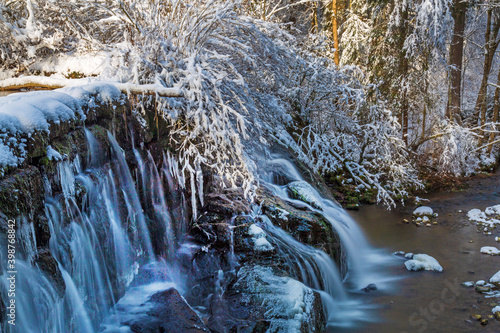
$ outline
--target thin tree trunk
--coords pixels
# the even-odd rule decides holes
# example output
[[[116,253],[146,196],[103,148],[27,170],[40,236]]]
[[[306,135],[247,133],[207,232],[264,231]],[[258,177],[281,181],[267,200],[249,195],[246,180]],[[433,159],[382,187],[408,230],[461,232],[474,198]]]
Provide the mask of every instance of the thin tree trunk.
[[[453,15],[455,21],[452,42],[450,48],[450,82],[448,98],[448,102],[447,115],[449,119],[461,124],[461,118],[460,114],[461,108],[461,90],[462,82],[463,60],[464,34],[466,19],[466,15],[467,3],[461,0],[454,0]]]
[[[336,65],[338,66],[340,61],[339,52],[339,48],[338,27],[338,6],[337,1],[339,0],[332,0],[332,31],[334,43],[335,52],[334,55],[334,60]]]
[[[476,103],[475,110],[475,116],[479,118],[480,125],[484,125],[486,121],[486,103],[488,80],[497,46],[496,40],[500,26],[500,20],[497,19],[492,28],[492,9],[488,10],[486,33],[485,31],[485,59],[483,69],[483,75],[481,84]],[[482,145],[482,141],[484,140],[480,140],[480,145]]]
[[[497,86],[495,90],[494,100],[493,115],[493,122],[497,123],[499,121],[500,101],[500,67],[499,69],[497,79]],[[493,145],[492,142],[493,142],[495,137],[495,133],[490,133],[489,140],[488,154],[492,155],[491,154]]]

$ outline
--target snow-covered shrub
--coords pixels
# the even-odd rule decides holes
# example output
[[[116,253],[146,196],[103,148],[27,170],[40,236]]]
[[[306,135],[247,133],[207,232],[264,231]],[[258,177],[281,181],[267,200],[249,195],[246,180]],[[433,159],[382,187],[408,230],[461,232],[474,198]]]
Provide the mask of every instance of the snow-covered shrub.
[[[276,141],[294,150],[299,158],[318,172],[348,172],[360,189],[377,188],[378,200],[393,205],[394,198],[406,194],[406,188],[420,185],[402,142],[398,137],[399,128],[395,119],[382,103],[367,103],[364,88],[359,79],[363,77],[358,68],[348,66],[338,69],[331,60],[331,45],[323,35],[309,35],[306,39],[279,23],[265,21],[248,11],[248,1],[199,0],[125,0],[121,1],[107,0],[64,2],[44,0],[34,1],[28,0],[22,5],[9,3],[1,7],[0,27],[9,37],[0,42],[2,57],[1,67],[28,74],[36,73],[37,68],[32,62],[36,58],[38,62],[69,53],[74,57],[103,53],[105,58],[99,75],[101,79],[178,88],[183,92],[184,98],[169,98],[157,96],[140,96],[134,98],[136,111],[142,113],[154,111],[155,115],[169,120],[172,146],[179,162],[174,173],[190,182],[193,203],[203,199],[202,168],[211,168],[224,186],[241,186],[250,200],[255,194],[255,173],[253,158],[266,152],[266,143]]]
[[[418,152],[421,158],[426,159],[426,161],[420,163],[433,167],[441,174],[448,174],[454,176],[468,176],[477,171],[480,167],[481,162],[477,148],[478,146],[478,135],[473,131],[469,129],[453,123],[445,124],[443,128],[435,128],[436,134],[430,136],[431,140],[428,141],[420,147]]]

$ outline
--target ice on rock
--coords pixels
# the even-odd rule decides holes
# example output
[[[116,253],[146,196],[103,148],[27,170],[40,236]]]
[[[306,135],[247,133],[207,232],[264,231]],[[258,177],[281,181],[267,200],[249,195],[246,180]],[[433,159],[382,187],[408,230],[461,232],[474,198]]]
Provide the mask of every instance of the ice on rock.
[[[413,213],[416,216],[432,216],[433,214],[433,209],[427,206],[421,206],[417,208],[416,208]]]
[[[494,314],[498,312],[500,312],[500,305],[498,305],[492,309],[492,313]]]
[[[479,280],[474,284],[477,286],[482,286],[486,284],[487,283],[483,280]]]
[[[261,304],[265,309],[265,317],[270,323],[269,332],[300,332],[302,327],[302,323],[310,319],[313,310],[314,294],[313,290],[298,281],[288,277],[279,276],[275,275],[271,268],[257,265],[255,266],[244,266],[239,271],[236,286],[245,293],[248,293],[248,300],[255,304]]]
[[[423,216],[422,220],[425,224],[425,222],[429,222],[429,218],[427,216]]]
[[[405,264],[406,268],[411,271],[426,270],[442,272],[444,270],[436,259],[426,254],[417,254],[413,256],[413,259],[406,261]]]
[[[498,255],[500,254],[500,250],[498,248],[489,246],[485,246],[480,249],[480,252],[484,254],[494,255]]]
[[[468,282],[463,282],[462,285],[466,287],[470,287],[474,286],[474,282],[472,281],[466,281]]]
[[[254,250],[260,252],[265,252],[274,250],[274,248],[271,244],[267,239],[264,230],[255,224],[252,224],[249,228],[249,229],[248,233],[253,237],[254,243]]]
[[[397,251],[392,253],[395,255],[401,255],[401,256],[405,254],[405,252],[403,251]]]

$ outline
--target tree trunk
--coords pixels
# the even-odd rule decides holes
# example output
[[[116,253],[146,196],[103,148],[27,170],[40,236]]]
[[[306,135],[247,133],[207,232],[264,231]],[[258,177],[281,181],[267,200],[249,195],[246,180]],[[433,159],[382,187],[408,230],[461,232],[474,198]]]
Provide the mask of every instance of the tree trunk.
[[[496,39],[500,26],[500,20],[497,19],[492,28],[492,9],[488,10],[486,33],[485,31],[485,58],[483,68],[483,75],[481,84],[476,103],[475,110],[475,116],[479,118],[480,125],[484,125],[486,121],[486,103],[488,80],[497,46]],[[482,145],[482,140],[480,140],[480,145]]]
[[[340,58],[339,55],[339,48],[338,27],[338,14],[339,10],[337,2],[339,0],[332,0],[332,31],[334,43],[335,52],[334,55],[334,59],[336,66],[337,64],[338,67]]]
[[[447,114],[450,120],[461,123],[461,118],[460,114],[461,108],[461,91],[462,81],[463,59],[464,35],[467,5],[463,0],[454,0],[453,15],[455,21],[452,42],[450,48],[450,84],[449,88]]]
[[[493,115],[493,122],[496,123],[499,121],[500,101],[500,68],[499,68],[497,80],[497,86],[495,90],[494,100]],[[492,142],[493,142],[495,137],[495,133],[490,133],[489,140],[488,154],[492,155],[491,154],[493,145]],[[498,131],[498,128],[494,128],[497,129]]]

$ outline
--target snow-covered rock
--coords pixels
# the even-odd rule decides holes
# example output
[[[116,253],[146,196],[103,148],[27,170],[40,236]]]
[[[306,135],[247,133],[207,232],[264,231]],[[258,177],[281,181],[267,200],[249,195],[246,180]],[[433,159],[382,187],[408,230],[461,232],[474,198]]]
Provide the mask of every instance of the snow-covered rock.
[[[487,207],[485,210],[485,214],[488,215],[500,215],[500,205],[494,205],[496,206]]]
[[[499,284],[500,282],[500,271],[499,271],[493,275],[490,279],[489,281],[490,283]]]
[[[413,253],[407,253],[405,256],[406,259],[413,259],[414,255]]]
[[[426,270],[442,272],[443,268],[436,259],[426,254],[417,254],[413,256],[413,259],[406,261],[405,264],[406,268],[411,271]]]
[[[254,250],[260,252],[266,252],[274,250],[274,248],[271,243],[267,240],[265,231],[264,230],[255,224],[252,224],[249,228],[248,234],[251,235],[254,241]]]
[[[467,213],[469,220],[482,224],[492,226],[495,224],[499,224],[500,220],[493,218],[492,218],[487,215],[498,215],[496,214],[495,213],[497,208],[495,207],[500,206],[500,205],[496,205],[498,206],[488,207],[485,212],[481,211],[481,210],[476,208],[471,210]]]
[[[51,160],[59,161],[63,159],[62,155],[54,149],[49,145],[46,149],[48,159]]]
[[[485,246],[480,249],[480,252],[484,254],[494,255],[498,255],[500,254],[500,250],[498,248],[489,246]]]
[[[421,206],[417,208],[416,208],[413,213],[416,216],[432,216],[433,214],[433,209],[427,206]]]
[[[315,189],[311,185],[304,181],[295,181],[288,184],[287,187],[291,198],[300,200],[308,204],[317,209],[322,209],[322,205],[317,196]]]
[[[466,281],[468,282],[463,282],[462,285],[466,287],[470,287],[474,286],[474,282],[472,281]]]

